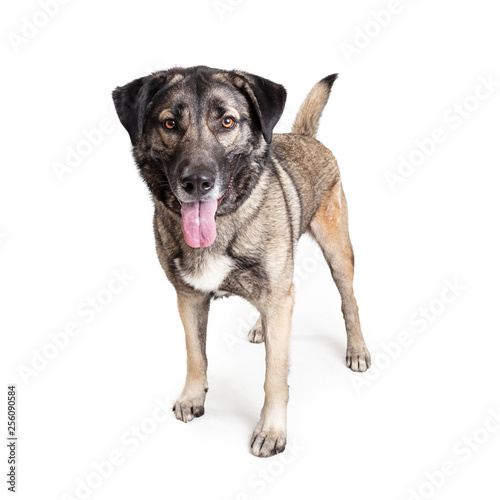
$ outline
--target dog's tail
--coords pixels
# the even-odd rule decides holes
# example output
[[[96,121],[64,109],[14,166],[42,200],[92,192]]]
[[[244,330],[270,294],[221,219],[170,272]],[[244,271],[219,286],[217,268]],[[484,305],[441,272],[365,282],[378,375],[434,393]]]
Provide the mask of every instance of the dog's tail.
[[[326,77],[316,84],[308,94],[299,111],[292,127],[292,133],[315,138],[317,133],[321,116],[329,97],[332,85],[337,78],[339,74],[333,74]]]

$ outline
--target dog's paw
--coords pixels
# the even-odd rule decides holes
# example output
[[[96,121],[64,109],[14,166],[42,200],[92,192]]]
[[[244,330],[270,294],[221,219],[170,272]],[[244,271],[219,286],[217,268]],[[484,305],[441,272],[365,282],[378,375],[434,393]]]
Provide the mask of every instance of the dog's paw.
[[[252,436],[251,441],[251,450],[254,456],[267,458],[282,452],[285,450],[286,442],[286,431],[264,430],[259,423]]]
[[[264,335],[263,331],[260,316],[259,318],[255,324],[250,330],[248,334],[248,338],[251,343],[262,343],[264,340]]]
[[[251,343],[262,343],[264,340],[264,336],[261,328],[257,329],[258,328],[252,328],[249,332],[248,334],[248,338]]]
[[[184,399],[181,397],[176,402],[172,409],[177,419],[182,421],[186,423],[196,418],[203,416],[204,412],[204,398],[198,398]]]
[[[371,364],[371,357],[369,352],[365,345],[360,347],[348,347],[346,355],[346,364],[352,371],[359,372],[363,372],[370,368]]]

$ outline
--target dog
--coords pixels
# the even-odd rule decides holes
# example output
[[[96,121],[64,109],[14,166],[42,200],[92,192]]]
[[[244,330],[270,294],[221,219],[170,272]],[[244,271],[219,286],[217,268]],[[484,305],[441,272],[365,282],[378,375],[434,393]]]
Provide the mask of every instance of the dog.
[[[115,89],[112,96],[119,119],[130,136],[136,164],[151,193],[154,204],[154,232],[158,257],[167,277],[176,289],[178,310],[184,327],[187,352],[187,374],[184,388],[173,409],[176,418],[186,423],[203,415],[208,388],[206,346],[207,322],[211,300],[232,295],[243,297],[259,310],[260,317],[249,333],[249,341],[256,343],[264,342],[266,351],[265,399],[260,418],[250,441],[251,452],[258,457],[268,457],[284,451],[286,443],[286,413],[290,390],[287,383],[292,313],[294,305],[294,255],[300,236],[308,232],[320,246],[340,294],[347,335],[346,364],[354,371],[365,371],[371,363],[360,325],[357,303],[353,293],[354,258],[348,231],[348,211],[336,159],[330,151],[315,138],[322,113],[337,75],[327,76],[313,87],[301,107],[289,134],[272,134],[285,106],[286,90],[282,85],[243,71],[225,71],[202,66],[156,72]]]

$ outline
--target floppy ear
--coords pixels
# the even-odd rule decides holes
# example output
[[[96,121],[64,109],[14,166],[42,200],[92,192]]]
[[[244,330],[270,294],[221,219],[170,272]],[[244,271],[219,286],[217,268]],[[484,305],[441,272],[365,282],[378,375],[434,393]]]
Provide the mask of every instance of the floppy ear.
[[[271,81],[252,74],[241,72],[234,72],[244,79],[244,84],[239,87],[247,93],[252,103],[258,117],[263,135],[267,143],[270,144],[272,140],[272,133],[283,112],[286,100],[286,91],[284,87]]]
[[[143,134],[145,125],[148,107],[154,96],[166,82],[167,78],[166,74],[157,73],[152,75],[137,79],[121,87],[117,87],[112,94],[113,99],[116,111],[121,122],[129,134],[132,144],[135,146]]]

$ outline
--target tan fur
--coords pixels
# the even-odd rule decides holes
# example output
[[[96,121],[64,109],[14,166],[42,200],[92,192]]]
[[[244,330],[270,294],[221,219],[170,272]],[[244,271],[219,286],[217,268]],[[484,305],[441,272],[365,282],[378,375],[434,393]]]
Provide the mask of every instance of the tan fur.
[[[256,456],[268,457],[283,450],[286,444],[286,411],[289,397],[288,378],[291,323],[294,301],[293,284],[288,294],[282,297],[276,297],[274,302],[263,317],[266,348],[266,373],[264,386],[265,394],[265,401],[261,413],[261,418],[253,434],[251,442],[252,451]]]
[[[311,222],[310,232],[320,246],[327,262],[342,299],[342,310],[345,320],[347,336],[347,344],[346,363],[354,371],[365,371],[370,367],[371,359],[362,334],[359,317],[358,308],[353,289],[354,265],[354,256],[348,230],[348,213],[347,204],[340,179],[329,192],[325,193],[319,208]]]
[[[292,127],[292,133],[312,137],[316,137],[321,116],[330,94],[331,86],[323,80],[318,82],[309,93],[298,112]]]
[[[188,422],[194,418],[203,415],[205,398],[208,389],[207,374],[206,341],[206,326],[208,318],[209,301],[206,295],[193,293],[187,294],[180,292],[178,296],[178,310],[184,327],[187,353],[187,374],[184,388],[173,409],[177,419]]]

